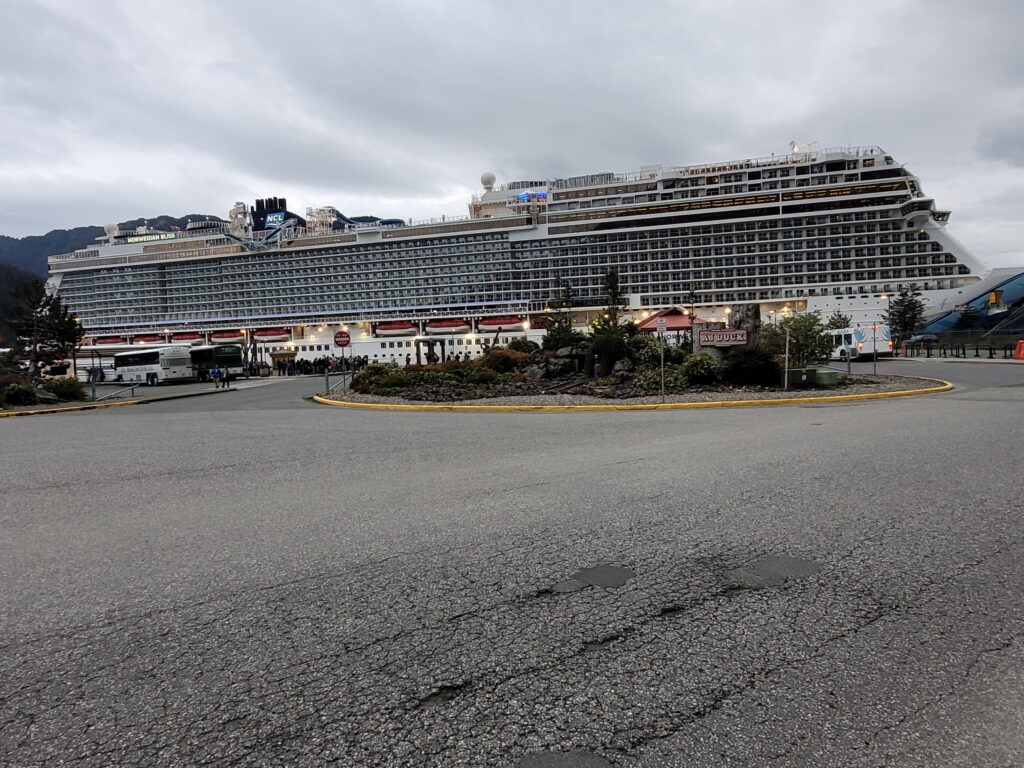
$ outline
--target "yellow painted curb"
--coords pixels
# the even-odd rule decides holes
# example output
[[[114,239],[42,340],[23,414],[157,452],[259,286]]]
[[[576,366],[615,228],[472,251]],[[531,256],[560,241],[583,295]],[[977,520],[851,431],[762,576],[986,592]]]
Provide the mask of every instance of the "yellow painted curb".
[[[608,405],[599,404],[589,405],[507,405],[499,406],[477,405],[424,405],[352,402],[335,400],[314,395],[313,400],[321,404],[339,407],[378,410],[411,411],[504,412],[549,412],[604,411],[671,410],[759,406],[772,406],[845,402],[884,399],[931,394],[948,391],[955,387],[952,383],[938,379],[929,379],[939,383],[939,386],[920,389],[846,395],[770,399],[764,400],[743,400],[679,403],[663,403]]]
[[[80,406],[49,408],[17,411],[0,411],[0,418],[59,413],[99,409],[126,406],[139,404],[141,400],[131,400],[106,403],[102,403],[88,404]]]

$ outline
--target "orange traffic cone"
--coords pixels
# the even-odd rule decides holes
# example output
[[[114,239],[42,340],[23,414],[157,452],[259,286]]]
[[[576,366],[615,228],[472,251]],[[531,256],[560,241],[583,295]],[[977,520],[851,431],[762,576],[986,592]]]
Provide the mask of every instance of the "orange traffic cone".
[[[1024,339],[1022,339],[1017,341],[1017,345],[1013,354],[1013,358],[1019,360],[1024,360]]]

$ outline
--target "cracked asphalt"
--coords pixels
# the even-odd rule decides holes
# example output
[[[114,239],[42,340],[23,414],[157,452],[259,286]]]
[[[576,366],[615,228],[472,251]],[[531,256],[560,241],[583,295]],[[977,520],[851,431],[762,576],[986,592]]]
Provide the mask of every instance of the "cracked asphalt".
[[[843,405],[655,413],[495,414],[389,413],[324,408],[300,400],[318,381],[280,381],[224,395],[105,411],[10,419],[0,428],[0,766],[644,766],[1024,766],[1024,575],[1021,487],[1024,368],[916,364],[912,375],[964,376],[966,386],[942,396]]]

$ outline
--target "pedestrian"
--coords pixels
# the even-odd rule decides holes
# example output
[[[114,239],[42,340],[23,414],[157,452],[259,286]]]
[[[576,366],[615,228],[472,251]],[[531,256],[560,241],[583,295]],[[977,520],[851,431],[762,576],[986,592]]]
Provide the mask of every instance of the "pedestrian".
[[[210,378],[213,382],[215,388],[219,388],[220,384],[220,380],[222,376],[222,372],[220,368],[216,365],[210,370]]]

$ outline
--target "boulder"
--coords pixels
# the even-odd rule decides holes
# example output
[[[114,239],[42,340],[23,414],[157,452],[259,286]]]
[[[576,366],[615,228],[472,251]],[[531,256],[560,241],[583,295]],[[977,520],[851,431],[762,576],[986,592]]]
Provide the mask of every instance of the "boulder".
[[[525,368],[523,372],[528,378],[535,382],[541,380],[545,374],[544,368],[540,365],[533,364]]]

